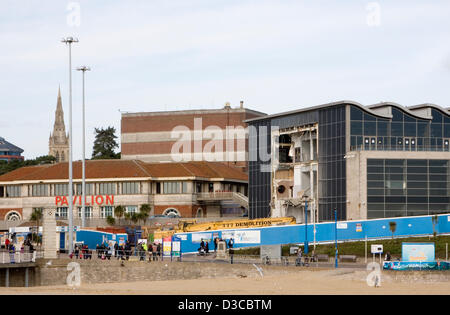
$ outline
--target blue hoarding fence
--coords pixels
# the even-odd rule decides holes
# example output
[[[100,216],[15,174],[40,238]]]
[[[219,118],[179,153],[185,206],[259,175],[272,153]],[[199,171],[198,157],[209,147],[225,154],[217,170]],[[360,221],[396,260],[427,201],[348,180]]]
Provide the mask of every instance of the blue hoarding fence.
[[[437,224],[433,224],[431,216],[405,217],[382,219],[350,221],[328,222],[315,224],[316,234],[316,243],[332,243],[337,241],[337,232],[340,241],[363,241],[367,237],[368,240],[373,239],[379,239],[395,237],[403,237],[427,235],[432,235],[435,227],[438,234],[450,233],[450,214],[439,215]],[[314,233],[314,225],[297,224],[291,225],[244,229],[207,231],[199,232],[177,233],[176,235],[181,238],[181,246],[183,249],[183,253],[196,253],[201,240],[213,240],[213,233],[223,240],[234,239],[234,248],[253,247],[263,245],[292,244],[298,244],[305,243],[307,233],[311,235]],[[396,227],[395,234],[390,230],[390,222],[395,222]]]

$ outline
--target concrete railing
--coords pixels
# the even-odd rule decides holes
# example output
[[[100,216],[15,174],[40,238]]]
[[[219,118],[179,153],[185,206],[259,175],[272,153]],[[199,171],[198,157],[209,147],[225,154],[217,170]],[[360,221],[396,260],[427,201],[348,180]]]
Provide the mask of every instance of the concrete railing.
[[[197,200],[200,201],[215,201],[228,200],[232,200],[236,202],[240,205],[244,207],[248,208],[248,197],[240,193],[236,192],[212,192],[208,193],[197,193]]]

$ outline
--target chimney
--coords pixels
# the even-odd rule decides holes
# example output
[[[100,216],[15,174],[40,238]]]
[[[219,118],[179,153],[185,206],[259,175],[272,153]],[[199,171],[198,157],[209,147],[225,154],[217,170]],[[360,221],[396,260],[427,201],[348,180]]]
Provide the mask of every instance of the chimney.
[[[227,101],[224,107],[224,109],[231,109],[230,103],[228,102]]]
[[[244,105],[244,101],[241,100],[240,103],[240,108],[243,109],[244,108],[243,103]]]

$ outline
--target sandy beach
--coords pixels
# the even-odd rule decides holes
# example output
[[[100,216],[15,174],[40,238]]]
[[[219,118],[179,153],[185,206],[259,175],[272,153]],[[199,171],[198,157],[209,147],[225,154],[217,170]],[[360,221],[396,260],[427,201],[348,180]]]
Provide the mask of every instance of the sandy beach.
[[[68,286],[46,286],[26,288],[0,288],[0,294],[5,295],[43,294],[54,295],[89,294],[100,295],[104,294],[111,295],[131,295],[135,294],[156,295],[272,295],[301,295],[305,294],[324,295],[344,294],[353,295],[374,295],[381,294],[394,295],[398,294],[407,295],[419,294],[446,295],[450,294],[450,286],[449,275],[443,273],[417,272],[396,274],[391,272],[383,272],[381,276],[381,282],[379,287],[372,287],[367,284],[366,279],[370,272],[364,270],[350,269],[326,270],[322,269],[294,270],[286,274],[266,274],[257,277],[239,276],[202,279],[181,280],[141,281],[114,283],[84,284],[82,283],[80,287],[72,288]]]

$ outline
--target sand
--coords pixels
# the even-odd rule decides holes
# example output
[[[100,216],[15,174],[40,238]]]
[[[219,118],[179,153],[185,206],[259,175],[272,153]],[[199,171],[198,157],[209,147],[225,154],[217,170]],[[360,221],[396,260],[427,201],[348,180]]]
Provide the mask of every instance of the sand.
[[[421,294],[446,295],[450,294],[450,283],[448,274],[417,273],[403,274],[388,273],[384,272],[381,276],[381,285],[377,287],[370,287],[365,280],[370,272],[359,269],[331,269],[327,270],[319,269],[295,269],[287,274],[267,275],[253,277],[239,276],[208,279],[158,281],[144,281],[117,283],[89,284],[83,284],[79,287],[73,288],[66,286],[54,286],[23,288],[0,288],[0,294],[57,294],[86,294],[131,295],[135,294],[158,295],[278,295],[300,295],[304,294],[325,295],[343,294],[348,295],[407,294]]]

